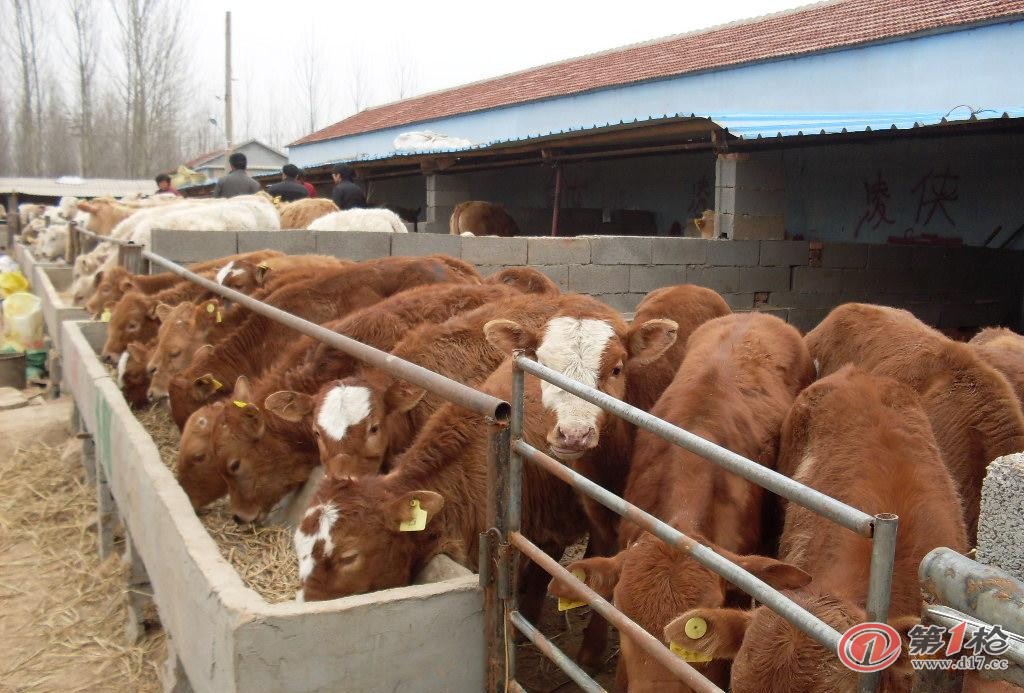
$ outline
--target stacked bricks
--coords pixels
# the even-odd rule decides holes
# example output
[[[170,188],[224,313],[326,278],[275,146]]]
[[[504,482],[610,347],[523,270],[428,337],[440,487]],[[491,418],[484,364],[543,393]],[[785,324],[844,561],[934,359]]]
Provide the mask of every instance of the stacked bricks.
[[[259,235],[264,247],[320,253],[360,260],[389,255],[423,255],[440,252],[472,262],[485,276],[505,267],[531,265],[551,278],[564,290],[594,295],[624,313],[630,313],[651,289],[690,282],[717,290],[734,310],[760,310],[775,314],[802,330],[812,329],[834,306],[851,301],[878,303],[908,309],[924,321],[942,328],[969,328],[999,324],[1016,325],[1021,301],[1020,275],[1024,265],[1022,253],[975,247],[880,245],[763,240],[717,240],[671,237],[602,236],[554,237],[461,237],[428,233],[406,234],[288,231]],[[255,248],[253,232],[223,232],[214,238],[206,231],[197,244],[194,232],[156,231],[153,236],[153,251],[177,261],[195,261]]]

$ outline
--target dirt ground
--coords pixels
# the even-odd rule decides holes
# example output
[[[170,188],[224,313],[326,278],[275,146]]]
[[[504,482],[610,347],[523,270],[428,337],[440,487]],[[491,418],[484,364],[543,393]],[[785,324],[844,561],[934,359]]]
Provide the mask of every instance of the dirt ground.
[[[94,491],[84,480],[77,456],[62,462],[60,446],[23,442],[17,452],[0,456],[0,573],[0,693],[100,691],[114,693],[144,693],[161,690],[155,673],[164,646],[161,632],[147,633],[138,645],[128,643],[124,634],[127,613],[126,568],[116,554],[101,564],[97,554]],[[0,418],[9,417],[12,412],[0,412]]]

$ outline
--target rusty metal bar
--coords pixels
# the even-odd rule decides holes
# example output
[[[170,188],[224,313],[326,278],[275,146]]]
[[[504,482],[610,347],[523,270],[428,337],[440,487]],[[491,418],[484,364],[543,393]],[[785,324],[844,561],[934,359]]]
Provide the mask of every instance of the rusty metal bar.
[[[595,611],[602,615],[622,633],[630,638],[656,661],[667,669],[675,676],[699,693],[724,693],[721,689],[686,662],[676,656],[660,641],[626,616],[599,595],[577,579],[568,571],[520,533],[515,531],[510,537],[510,543],[552,576],[573,585]]]
[[[872,536],[872,549],[866,607],[867,621],[887,623],[891,598],[892,576],[894,567],[897,533],[899,521],[897,515],[887,513],[875,515]],[[875,693],[881,685],[881,672],[860,674],[858,685],[858,693]]]
[[[534,644],[538,650],[567,674],[581,689],[590,693],[606,693],[605,689],[602,687],[549,639],[545,636],[517,611],[513,611],[509,613],[509,621]]]
[[[481,586],[484,592],[485,682],[487,693],[500,693],[506,690],[508,680],[515,673],[515,648],[509,635],[506,614],[515,608],[514,566],[509,565],[512,555],[508,548],[507,522],[509,495],[509,466],[510,444],[508,427],[492,425],[487,452],[487,489],[486,512],[487,526],[493,529],[487,533],[486,570],[480,569]]]
[[[643,510],[619,497],[566,466],[522,441],[516,441],[513,446],[523,457],[616,513],[649,531],[667,544],[687,553],[699,563],[741,589],[756,600],[783,616],[806,635],[832,652],[837,652],[841,634],[833,628],[764,582],[704,545]]]
[[[559,236],[559,231],[560,209],[563,185],[563,174],[561,165],[556,162],[554,165],[555,177],[552,214],[551,236]]]
[[[417,365],[293,315],[203,277],[170,260],[144,249],[142,256],[151,262],[214,293],[300,333],[311,337],[377,368],[437,395],[450,402],[483,416],[489,421],[503,424],[508,422],[511,412],[509,403]]]
[[[871,537],[875,520],[872,516],[791,479],[779,473],[602,392],[584,385],[521,355],[514,357],[515,365],[527,372],[640,427],[672,443],[701,456],[723,468],[776,494],[811,510],[865,537]]]
[[[1024,637],[1024,583],[998,568],[984,565],[972,560],[949,548],[939,547],[928,553],[922,561],[918,572],[922,588],[931,597],[928,601],[949,606],[987,623],[995,624]]]

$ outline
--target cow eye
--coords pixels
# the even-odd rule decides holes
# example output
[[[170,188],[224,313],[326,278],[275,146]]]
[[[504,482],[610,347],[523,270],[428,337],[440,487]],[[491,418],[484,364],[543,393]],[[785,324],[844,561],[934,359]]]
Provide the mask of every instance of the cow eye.
[[[349,550],[338,556],[335,562],[336,567],[343,568],[351,565],[355,562],[359,555],[358,550]]]
[[[318,439],[322,436],[318,428],[314,428],[312,433],[313,433],[314,438]]]
[[[227,469],[230,474],[237,474],[240,468],[240,463],[241,463],[239,459],[234,459],[229,462]]]
[[[138,324],[134,322],[130,322],[126,327],[126,331],[130,332],[134,332],[138,330]]]
[[[182,352],[180,350],[172,353],[170,355],[171,358],[179,358]]]
[[[612,371],[612,375],[614,376],[618,376],[621,374],[622,368],[620,365],[616,365],[613,369]]]
[[[369,433],[372,434],[376,434],[379,430],[379,425],[377,424],[372,424],[369,428]]]

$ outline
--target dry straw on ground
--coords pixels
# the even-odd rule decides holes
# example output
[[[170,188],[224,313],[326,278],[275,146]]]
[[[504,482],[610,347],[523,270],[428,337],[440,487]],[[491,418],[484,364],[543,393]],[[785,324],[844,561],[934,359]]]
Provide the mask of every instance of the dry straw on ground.
[[[95,491],[80,479],[81,469],[71,469],[61,461],[58,449],[37,445],[0,461],[0,593],[0,642],[5,655],[0,658],[0,691],[38,692],[109,691],[157,691],[156,664],[163,649],[163,633],[149,633],[138,646],[127,644],[124,632],[127,610],[126,567],[117,555],[101,563],[97,557]]]
[[[277,526],[256,527],[237,524],[233,519],[226,500],[221,499],[199,513],[200,520],[217,544],[222,554],[238,572],[245,584],[272,603],[294,599],[298,588],[297,561],[293,548],[291,530]],[[164,463],[173,470],[176,463],[180,434],[163,405],[158,404],[137,413],[137,418],[155,441]]]

